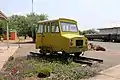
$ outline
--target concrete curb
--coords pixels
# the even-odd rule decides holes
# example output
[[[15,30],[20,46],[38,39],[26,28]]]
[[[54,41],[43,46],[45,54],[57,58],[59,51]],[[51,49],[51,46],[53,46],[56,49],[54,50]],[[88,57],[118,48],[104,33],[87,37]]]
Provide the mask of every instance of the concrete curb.
[[[95,77],[92,77],[86,80],[120,80],[120,73],[119,75],[120,69],[120,64],[115,66],[114,66],[110,68],[104,70],[100,72],[100,75],[96,75]]]
[[[120,80],[120,64],[115,66],[114,66],[105,70],[101,71],[100,74],[110,77],[117,79],[119,79]]]
[[[120,63],[119,65],[114,66],[104,70],[100,72],[101,74],[109,70],[110,70],[120,67]]]

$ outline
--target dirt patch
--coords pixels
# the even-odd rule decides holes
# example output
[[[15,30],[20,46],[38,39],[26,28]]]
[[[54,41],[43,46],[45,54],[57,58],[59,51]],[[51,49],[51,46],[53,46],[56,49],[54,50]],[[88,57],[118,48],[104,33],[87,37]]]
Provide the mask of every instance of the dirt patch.
[[[90,50],[101,51],[105,51],[107,50],[103,47],[102,46],[91,43],[88,44],[88,49]]]

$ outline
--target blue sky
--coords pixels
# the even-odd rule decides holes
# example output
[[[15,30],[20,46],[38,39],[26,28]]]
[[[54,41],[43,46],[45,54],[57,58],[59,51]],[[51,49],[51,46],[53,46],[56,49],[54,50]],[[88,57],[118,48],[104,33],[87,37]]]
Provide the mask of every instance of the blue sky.
[[[69,18],[77,20],[79,29],[82,30],[93,28],[99,28],[106,27],[106,25],[107,25],[114,22],[119,22],[120,20],[120,0],[34,0],[34,12],[39,13],[43,13],[48,14],[49,18],[50,19],[62,17]],[[1,0],[0,4],[0,8],[5,14],[9,16],[13,14],[25,14],[31,12],[31,0]]]

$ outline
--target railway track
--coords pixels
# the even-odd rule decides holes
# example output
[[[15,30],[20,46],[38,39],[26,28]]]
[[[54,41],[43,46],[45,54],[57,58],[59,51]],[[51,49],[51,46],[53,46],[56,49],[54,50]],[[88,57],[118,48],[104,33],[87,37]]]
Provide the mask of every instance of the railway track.
[[[64,59],[68,61],[70,60],[71,61],[72,60],[77,63],[86,64],[90,66],[93,65],[94,61],[101,63],[103,63],[103,60],[94,58],[90,58],[81,56],[80,57],[76,57],[72,55],[70,55],[65,58]],[[53,54],[45,55],[37,53],[34,53],[30,52],[31,55],[35,57],[38,57],[41,58],[39,57],[43,58],[43,57],[51,59],[55,59],[55,61],[58,57],[59,59],[63,58],[62,54]]]
[[[96,61],[100,63],[103,63],[103,60],[99,59],[92,58],[84,57],[76,57],[78,58],[74,58],[73,61],[79,63],[86,64],[90,66],[93,65],[93,62]]]

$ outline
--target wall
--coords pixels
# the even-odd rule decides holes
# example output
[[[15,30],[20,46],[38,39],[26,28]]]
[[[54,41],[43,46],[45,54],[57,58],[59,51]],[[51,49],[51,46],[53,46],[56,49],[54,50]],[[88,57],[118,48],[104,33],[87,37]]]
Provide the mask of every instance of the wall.
[[[110,29],[105,29],[99,30],[99,33],[102,34],[117,34],[115,33],[120,34],[120,28],[108,28]]]
[[[120,27],[118,30],[118,34],[120,34]]]
[[[9,40],[16,40],[17,38],[17,33],[15,32],[11,32],[9,33],[10,37],[9,35]],[[4,36],[4,40],[7,40],[7,34],[5,32]]]

